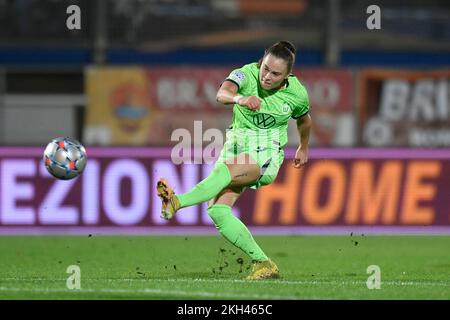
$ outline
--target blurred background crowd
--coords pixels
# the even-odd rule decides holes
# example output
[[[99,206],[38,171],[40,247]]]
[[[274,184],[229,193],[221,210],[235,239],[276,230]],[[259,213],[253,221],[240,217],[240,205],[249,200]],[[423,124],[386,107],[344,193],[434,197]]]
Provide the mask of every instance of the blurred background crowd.
[[[289,40],[297,46],[298,52],[294,72],[307,87],[310,97],[314,122],[312,145],[320,147],[425,147],[444,148],[450,146],[450,2],[441,0],[412,1],[294,0],[23,0],[0,0],[0,145],[10,146],[43,145],[56,136],[66,135],[77,138],[87,145],[114,146],[172,146],[171,134],[177,127],[193,131],[194,121],[202,121],[203,132],[209,128],[225,130],[231,121],[231,110],[214,102],[217,88],[230,71],[244,64],[256,61],[262,56],[266,47],[279,40]],[[380,30],[367,28],[368,7],[375,4],[380,8]],[[80,29],[68,29],[67,22],[73,13],[66,10],[71,4],[80,7]],[[290,128],[290,145],[295,146],[299,142],[294,128]]]

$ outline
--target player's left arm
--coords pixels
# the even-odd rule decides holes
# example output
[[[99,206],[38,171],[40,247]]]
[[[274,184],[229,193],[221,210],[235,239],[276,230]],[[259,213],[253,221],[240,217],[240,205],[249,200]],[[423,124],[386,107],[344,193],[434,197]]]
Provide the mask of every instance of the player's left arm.
[[[295,155],[294,162],[294,168],[300,168],[306,164],[308,160],[308,153],[310,133],[312,124],[312,120],[309,112],[304,115],[298,118],[296,122],[299,135],[300,143]]]

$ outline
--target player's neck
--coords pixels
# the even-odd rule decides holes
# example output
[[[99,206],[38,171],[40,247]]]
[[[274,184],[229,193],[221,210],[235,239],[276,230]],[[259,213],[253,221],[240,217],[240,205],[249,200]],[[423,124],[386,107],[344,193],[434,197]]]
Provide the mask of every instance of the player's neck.
[[[285,79],[280,85],[280,86],[272,90],[283,90],[287,88],[289,84],[287,79]]]

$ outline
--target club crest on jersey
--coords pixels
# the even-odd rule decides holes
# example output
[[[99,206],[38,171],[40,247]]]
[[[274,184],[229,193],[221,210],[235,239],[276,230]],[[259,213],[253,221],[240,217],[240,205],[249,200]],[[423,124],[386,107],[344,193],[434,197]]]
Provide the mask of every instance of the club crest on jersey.
[[[274,117],[272,115],[264,113],[258,113],[253,116],[253,124],[262,129],[267,129],[272,127],[275,125],[276,121]]]
[[[285,103],[286,104],[283,104],[282,108],[282,112],[286,114],[290,111],[290,109],[289,105]]]

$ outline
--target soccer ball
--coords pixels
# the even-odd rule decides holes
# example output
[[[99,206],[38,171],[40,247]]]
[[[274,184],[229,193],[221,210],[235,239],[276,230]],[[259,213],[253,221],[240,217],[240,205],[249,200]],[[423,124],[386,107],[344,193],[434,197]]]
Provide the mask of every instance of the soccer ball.
[[[80,175],[84,169],[86,164],[87,158],[86,150],[81,143],[68,137],[59,137],[52,140],[45,149],[43,157],[45,167],[50,174],[57,179],[66,180],[72,179]]]

